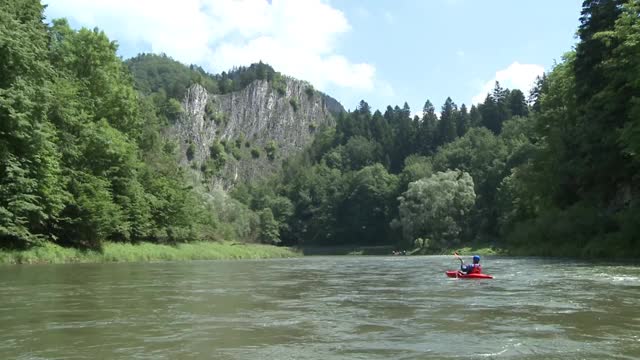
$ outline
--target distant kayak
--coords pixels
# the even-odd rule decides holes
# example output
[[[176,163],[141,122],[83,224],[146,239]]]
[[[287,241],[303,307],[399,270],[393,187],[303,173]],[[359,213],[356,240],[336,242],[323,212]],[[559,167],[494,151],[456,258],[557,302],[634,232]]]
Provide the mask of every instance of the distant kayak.
[[[455,278],[474,279],[493,279],[493,276],[485,274],[465,274],[461,272],[457,271],[446,271],[446,275],[451,278]]]

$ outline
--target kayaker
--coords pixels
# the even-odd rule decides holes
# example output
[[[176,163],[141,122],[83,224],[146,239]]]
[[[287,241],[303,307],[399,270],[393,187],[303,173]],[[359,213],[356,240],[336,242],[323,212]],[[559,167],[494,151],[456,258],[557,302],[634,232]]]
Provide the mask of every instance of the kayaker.
[[[461,258],[461,271],[466,274],[478,274],[482,273],[482,271],[480,263],[480,256],[474,254],[473,259],[473,263],[471,264],[466,265],[462,262]]]

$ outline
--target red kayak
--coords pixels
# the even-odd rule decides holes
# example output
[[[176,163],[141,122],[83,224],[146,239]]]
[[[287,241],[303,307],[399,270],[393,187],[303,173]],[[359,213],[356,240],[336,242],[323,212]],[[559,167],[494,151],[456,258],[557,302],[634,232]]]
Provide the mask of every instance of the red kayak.
[[[466,274],[459,271],[446,271],[446,275],[451,278],[475,279],[493,279],[493,276],[485,274]]]

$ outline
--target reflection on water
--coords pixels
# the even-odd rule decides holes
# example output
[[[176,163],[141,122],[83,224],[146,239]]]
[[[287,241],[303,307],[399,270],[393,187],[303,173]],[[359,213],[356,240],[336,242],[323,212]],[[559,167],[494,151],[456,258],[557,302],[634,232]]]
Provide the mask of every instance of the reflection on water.
[[[57,265],[11,266],[0,268],[0,359],[378,359],[444,359],[448,358],[543,359],[636,359],[640,357],[640,268],[616,265],[597,265],[564,260],[547,260],[527,258],[488,258],[483,261],[485,271],[495,276],[495,280],[462,280],[445,278],[444,271],[459,265],[451,256],[426,257],[318,257],[262,261],[232,261],[138,264]]]

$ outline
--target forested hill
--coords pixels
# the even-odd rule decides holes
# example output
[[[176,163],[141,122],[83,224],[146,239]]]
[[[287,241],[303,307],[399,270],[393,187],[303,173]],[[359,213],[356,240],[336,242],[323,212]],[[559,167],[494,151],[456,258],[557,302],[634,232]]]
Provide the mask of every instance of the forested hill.
[[[354,112],[341,113],[339,104],[326,96],[325,106],[335,109],[336,126],[313,129],[314,141],[304,152],[284,161],[276,176],[259,182],[236,184],[230,195],[220,190],[195,187],[178,161],[186,154],[167,133],[184,114],[183,101],[190,86],[197,84],[211,94],[230,94],[262,80],[278,92],[286,78],[263,63],[212,76],[196,66],[185,66],[165,56],[142,55],[124,62],[116,55],[117,46],[101,30],[72,30],[64,19],[43,24],[43,6],[37,1],[8,0],[0,10],[0,100],[0,246],[23,248],[51,241],[70,246],[100,248],[103,241],[176,243],[197,240],[235,240],[294,245],[385,244],[431,251],[474,243],[499,245],[520,253],[599,256],[640,255],[640,154],[640,0],[585,0],[580,20],[578,45],[528,93],[497,85],[481,104],[468,107],[446,98],[438,116],[434,105],[426,100],[422,117],[411,118],[409,106],[390,106],[378,112],[362,101]],[[224,146],[211,149],[210,157],[229,151]]]
[[[24,248],[52,241],[67,246],[101,248],[104,241],[133,242],[146,241],[168,243],[202,240],[261,241],[266,222],[257,214],[219,190],[204,192],[192,183],[177,161],[181,156],[174,140],[163,135],[184,111],[181,103],[189,85],[200,84],[215,94],[234,91],[261,77],[276,81],[281,76],[264,63],[213,76],[196,67],[187,67],[162,56],[142,55],[125,63],[116,55],[117,46],[101,30],[72,30],[65,20],[55,20],[49,25],[43,23],[43,6],[37,1],[9,0],[0,5],[0,97],[0,246],[7,248]]]
[[[144,96],[150,98],[166,125],[162,136],[173,141],[181,163],[195,183],[210,189],[221,186],[228,188],[239,182],[246,182],[272,175],[281,165],[282,160],[298,152],[310,144],[317,129],[327,126],[335,126],[335,117],[345,109],[333,98],[316,90],[310,83],[278,73],[270,66],[261,62],[247,67],[239,67],[218,75],[210,75],[197,66],[186,66],[164,55],[142,54],[126,62],[133,75],[135,86]]]
[[[270,65],[260,62],[247,67],[241,66],[219,74],[210,74],[197,65],[185,65],[163,54],[141,54],[133,58],[126,60],[125,63],[132,75],[134,87],[144,95],[153,97],[157,107],[169,109],[174,108],[185,99],[187,89],[194,84],[200,84],[210,95],[221,95],[241,91],[257,80],[267,80],[275,90],[282,94],[286,91],[285,82],[287,77],[276,71]],[[314,93],[318,93],[332,113],[336,115],[345,110],[341,104],[328,95],[315,90],[309,83],[310,97]],[[170,115],[169,120],[174,120]]]
[[[306,153],[285,164],[279,177],[263,184],[236,188],[234,196],[257,211],[272,213],[280,223],[279,232],[285,243],[322,245],[353,244],[393,244],[405,248],[421,247],[434,250],[476,243],[500,245],[517,253],[550,255],[627,256],[640,255],[640,1],[606,1],[586,0],[581,14],[578,43],[553,70],[541,78],[527,97],[519,90],[503,89],[498,83],[482,104],[468,108],[446,98],[439,119],[432,103],[426,100],[422,117],[410,118],[410,107],[388,107],[384,112],[374,111],[363,100],[357,110],[339,117],[336,128],[324,131]],[[290,200],[292,208],[283,207]]]

